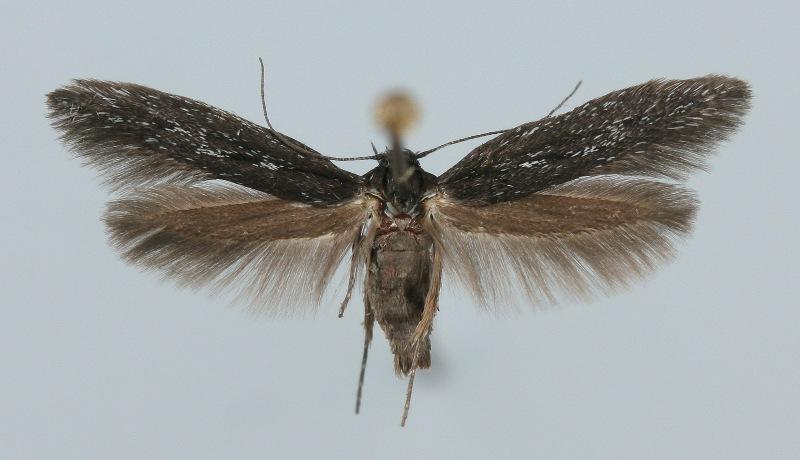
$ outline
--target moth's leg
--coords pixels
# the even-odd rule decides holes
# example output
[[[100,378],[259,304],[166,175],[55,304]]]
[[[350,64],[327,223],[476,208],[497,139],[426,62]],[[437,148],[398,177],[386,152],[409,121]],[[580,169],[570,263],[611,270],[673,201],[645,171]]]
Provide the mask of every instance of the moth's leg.
[[[367,290],[369,285],[370,269],[372,258],[372,247],[378,227],[374,224],[377,220],[373,217],[367,225],[367,229],[364,236],[361,240],[358,248],[360,261],[364,264],[364,275],[363,294],[365,313],[363,325],[365,333],[361,367],[357,391],[356,407],[355,411],[357,415],[360,410],[361,399],[369,348],[373,335],[373,330],[375,319],[369,300],[369,296]],[[353,266],[357,266],[358,261],[354,260]]]
[[[339,310],[338,317],[342,318],[345,310],[352,296],[358,272],[358,265],[361,261],[361,247],[362,237],[360,232],[359,235],[354,241],[351,250],[352,254],[346,294],[340,306]]]
[[[417,368],[417,363],[419,347],[419,342],[415,342],[413,346],[414,346],[414,357],[412,361],[411,369],[409,373],[409,377],[406,395],[403,412],[400,425],[403,427],[405,426],[409,411],[415,376]]]
[[[352,254],[348,280],[347,292],[339,308],[339,318],[343,317],[344,312],[351,298],[359,272],[359,267],[362,263],[368,271],[371,254],[371,247],[374,241],[377,230],[375,214],[373,209],[369,218],[357,235],[353,242],[351,250]],[[364,297],[366,304],[366,291]]]
[[[425,302],[422,317],[415,330],[412,345],[414,347],[413,358],[409,378],[403,413],[401,420],[401,427],[405,426],[409,411],[418,361],[420,347],[422,343],[427,343],[426,341],[432,330],[432,324],[438,309],[438,300],[441,287],[442,264],[441,255],[433,246],[433,265],[431,275],[431,280]]]
[[[369,347],[373,336],[374,316],[367,300],[365,298],[365,316],[363,324],[364,328],[364,344],[359,379],[358,383],[355,413],[358,414],[360,409],[363,385],[365,377],[365,372],[367,361]]]
[[[429,335],[432,329],[433,321],[438,310],[438,303],[442,279],[442,261],[440,252],[434,246],[433,250],[433,260],[430,285],[426,297],[422,315],[420,321],[415,329],[413,343],[417,344]]]

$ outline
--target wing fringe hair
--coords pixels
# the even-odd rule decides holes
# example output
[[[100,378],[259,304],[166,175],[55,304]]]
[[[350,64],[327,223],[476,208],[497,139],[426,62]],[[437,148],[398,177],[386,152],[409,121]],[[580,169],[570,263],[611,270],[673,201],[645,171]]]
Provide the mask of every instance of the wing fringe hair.
[[[606,294],[628,286],[631,281],[642,278],[673,256],[676,242],[691,232],[697,205],[694,193],[680,186],[646,179],[615,176],[592,176],[574,180],[515,201],[480,207],[467,206],[445,199],[436,199],[430,207],[430,230],[443,254],[445,267],[449,276],[462,282],[474,295],[481,305],[491,310],[502,311],[521,302],[519,285],[534,304],[554,304],[564,300],[585,300],[597,294]]]
[[[333,206],[323,207],[287,202],[256,191],[236,186],[214,184],[189,187],[168,186],[141,191],[135,195],[111,202],[104,217],[112,243],[127,261],[148,269],[155,269],[185,285],[194,287],[211,286],[215,290],[228,287],[235,282],[239,287],[237,300],[248,299],[251,311],[275,313],[290,312],[298,307],[315,308],[321,301],[325,288],[361,230],[366,213],[359,201],[352,201]]]

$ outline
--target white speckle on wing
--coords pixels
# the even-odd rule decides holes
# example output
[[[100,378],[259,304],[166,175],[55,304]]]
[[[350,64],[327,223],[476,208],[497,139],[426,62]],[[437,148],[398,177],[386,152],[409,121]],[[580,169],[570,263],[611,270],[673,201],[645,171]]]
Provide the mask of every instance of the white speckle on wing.
[[[270,170],[276,170],[280,169],[278,166],[268,161],[264,160],[257,164],[262,167],[266,168]]]
[[[212,149],[203,147],[201,147],[194,150],[197,154],[220,158],[226,158],[229,156],[224,154],[223,155],[222,151]]]

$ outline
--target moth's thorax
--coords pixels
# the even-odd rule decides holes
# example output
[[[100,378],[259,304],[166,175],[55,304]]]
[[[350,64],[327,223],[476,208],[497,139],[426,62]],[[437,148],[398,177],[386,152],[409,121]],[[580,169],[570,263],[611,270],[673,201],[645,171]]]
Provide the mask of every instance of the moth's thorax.
[[[379,165],[365,175],[370,192],[380,198],[384,205],[384,213],[393,218],[401,219],[405,217],[413,218],[420,214],[421,206],[421,201],[435,190],[437,177],[424,171],[410,150],[402,150],[387,150],[379,161]]]

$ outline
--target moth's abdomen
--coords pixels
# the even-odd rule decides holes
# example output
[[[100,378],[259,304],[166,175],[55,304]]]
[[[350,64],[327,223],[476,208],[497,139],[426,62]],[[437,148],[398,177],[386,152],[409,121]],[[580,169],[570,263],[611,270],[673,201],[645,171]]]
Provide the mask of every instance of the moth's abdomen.
[[[366,293],[372,313],[388,339],[395,358],[395,371],[399,374],[408,374],[412,367],[414,355],[413,334],[422,317],[425,300],[429,288],[432,263],[432,238],[412,223],[403,230],[383,225],[372,246],[372,253],[367,280]],[[417,358],[417,368],[430,368],[430,342],[427,336],[419,343],[419,354]]]

